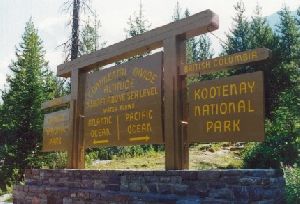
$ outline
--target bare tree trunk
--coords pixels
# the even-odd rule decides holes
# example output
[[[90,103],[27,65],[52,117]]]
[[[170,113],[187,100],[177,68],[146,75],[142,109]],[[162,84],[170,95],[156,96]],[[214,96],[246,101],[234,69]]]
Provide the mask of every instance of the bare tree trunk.
[[[73,60],[77,58],[78,57],[79,47],[79,16],[80,4],[80,0],[73,0],[73,12],[72,29],[72,35],[71,56],[71,60]]]

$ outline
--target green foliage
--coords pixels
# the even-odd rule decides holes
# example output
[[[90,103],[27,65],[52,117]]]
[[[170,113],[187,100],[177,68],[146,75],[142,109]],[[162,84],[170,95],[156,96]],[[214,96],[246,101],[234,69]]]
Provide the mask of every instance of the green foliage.
[[[99,33],[99,28],[101,27],[100,20],[98,20],[96,15],[95,15],[92,23],[89,16],[88,19],[83,28],[80,34],[80,42],[79,49],[80,55],[89,54],[99,49],[99,48],[103,48],[105,46],[106,42],[101,42],[101,37]]]
[[[27,159],[26,159],[29,165],[33,167],[40,168],[58,169],[62,169],[67,167],[67,153],[65,152],[60,152],[46,153],[42,153],[42,152],[37,155],[34,154],[28,155]]]
[[[130,16],[127,22],[127,28],[124,29],[126,35],[126,39],[129,38],[134,37],[150,30],[151,24],[148,19],[144,16],[142,1],[140,1],[139,5],[139,9],[138,13],[136,12],[134,12],[132,16]],[[146,52],[146,53],[131,57],[127,60],[123,60],[118,62],[116,62],[116,64],[120,64],[124,62],[129,61],[133,59],[140,58],[148,55],[152,52]]]
[[[292,107],[286,107],[282,105],[273,113],[273,120],[266,120],[266,140],[261,143],[252,143],[248,145],[244,152],[244,156],[245,168],[280,168],[281,164],[287,165],[291,165],[297,162],[298,156],[298,149],[299,145],[297,139],[299,133],[295,125],[298,120],[299,123],[299,115],[296,110],[296,112],[294,112]],[[291,93],[284,93],[281,98],[282,103],[286,103],[290,98]]]
[[[177,21],[181,19],[182,19],[182,8],[180,6],[179,1],[177,1],[174,9],[172,19],[173,21]]]
[[[0,125],[1,133],[0,160],[4,163],[0,167],[0,188],[5,189],[6,185],[10,185],[14,182],[21,180],[25,168],[38,167],[42,167],[42,161],[33,163],[31,158],[35,158],[40,155],[42,135],[42,129],[43,113],[40,107],[42,102],[52,98],[60,94],[61,89],[57,85],[58,80],[48,68],[48,63],[44,58],[45,52],[43,48],[41,39],[39,38],[38,33],[31,19],[26,24],[25,31],[22,37],[22,41],[16,49],[16,59],[10,65],[11,74],[7,79],[8,88],[2,91],[2,99],[3,103],[0,110]]]
[[[229,34],[227,34],[227,42],[223,46],[227,54],[231,54],[242,51],[248,50],[250,47],[250,42],[252,37],[251,34],[250,24],[248,20],[245,16],[245,7],[243,1],[239,0],[237,3],[234,7],[236,11],[236,15],[233,19],[234,25],[233,29],[231,29]]]
[[[186,59],[187,63],[191,63],[202,60],[212,58],[213,54],[214,55],[210,38],[205,34],[204,34],[197,37],[192,38],[187,40],[186,45]],[[183,18],[189,17],[190,13],[188,9],[185,10],[183,14],[182,15],[182,10],[180,6],[178,1],[177,1],[172,18],[173,21],[177,21]]]
[[[300,46],[300,35],[299,26],[297,26],[297,21],[295,17],[291,14],[291,12],[288,7],[284,6],[279,12],[280,19],[280,23],[277,27],[277,32],[279,36],[279,42],[281,57],[286,60],[294,59],[298,57]]]
[[[127,23],[128,27],[128,28],[125,29],[126,34],[126,38],[128,38],[136,36],[141,34],[149,30],[151,26],[151,25],[147,19],[145,17],[143,11],[142,2],[140,2],[139,6],[139,10],[138,15],[135,11],[133,15],[134,16],[130,16]]]
[[[207,34],[204,34],[199,36],[191,38],[186,41],[186,63],[194,63],[194,62],[212,58],[214,54],[214,52],[212,48],[212,43],[210,39]],[[177,21],[183,18],[189,17],[190,13],[188,9],[186,9],[182,14],[182,10],[178,1],[177,1],[172,18],[173,21]],[[200,76],[199,75],[189,76],[187,79],[187,83],[189,84],[197,82],[204,80],[218,78],[218,74],[208,74],[210,75],[206,75]]]
[[[231,54],[237,52],[260,47],[265,47],[272,50],[272,59],[267,62],[256,64],[249,66],[242,66],[238,69],[234,69],[228,72],[231,75],[256,71],[260,70],[264,72],[265,103],[266,121],[266,140],[262,143],[249,143],[244,153],[244,164],[246,168],[280,168],[280,163],[292,165],[297,159],[297,131],[295,127],[296,122],[299,121],[300,112],[299,99],[299,83],[300,77],[298,68],[300,64],[299,59],[300,32],[295,19],[289,10],[285,7],[279,12],[280,20],[276,32],[271,29],[265,18],[261,16],[261,9],[258,5],[253,16],[250,21],[244,15],[245,9],[242,1],[239,1],[235,7],[237,13],[234,19],[234,24],[233,28],[227,36],[227,40],[224,49],[227,54]]]
[[[233,75],[250,72],[259,71],[264,71],[264,87],[266,91],[265,96],[266,100],[265,107],[266,116],[269,118],[272,111],[276,106],[278,95],[283,88],[280,77],[280,73],[278,73],[279,62],[280,64],[278,53],[280,52],[278,48],[278,39],[275,35],[271,28],[268,24],[265,17],[262,17],[261,12],[261,8],[257,5],[254,15],[250,20],[245,17],[245,10],[243,2],[239,1],[235,7],[236,11],[236,15],[233,20],[233,27],[227,35],[226,44],[222,45],[226,54],[230,54],[260,47],[265,47],[271,49],[273,55],[272,59],[267,61],[267,62],[255,64],[251,66],[242,66],[228,71],[229,75]]]
[[[287,167],[285,168],[284,169],[284,173],[286,181],[286,195],[287,203],[292,204],[296,203],[300,203],[300,168],[298,167]]]

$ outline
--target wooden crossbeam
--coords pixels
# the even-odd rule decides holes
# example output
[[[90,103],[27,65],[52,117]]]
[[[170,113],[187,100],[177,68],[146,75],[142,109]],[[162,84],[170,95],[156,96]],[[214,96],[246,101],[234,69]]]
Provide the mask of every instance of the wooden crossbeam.
[[[180,75],[195,74],[201,74],[201,75],[215,72],[228,69],[233,68],[237,66],[248,64],[260,61],[265,60],[271,57],[271,50],[270,50],[266,48],[258,48],[250,50],[249,50],[242,52],[235,53],[231,55],[227,55],[214,58],[200,61],[193,63],[184,65],[180,67]]]
[[[88,71],[98,66],[103,66],[114,62],[120,60],[139,54],[158,48],[163,47],[163,41],[173,36],[177,36],[182,35],[185,39],[211,31],[218,29],[219,25],[219,21],[218,17],[215,13],[210,10],[206,10],[191,16],[183,19],[154,29],[137,36],[128,39],[107,47],[90,54],[84,55],[72,61],[62,64],[57,67],[57,75],[64,77],[70,77],[72,69],[80,69],[86,71]]]
[[[52,100],[47,101],[43,103],[42,102],[41,108],[42,110],[45,109],[56,107],[62,106],[70,102],[71,98],[71,95],[67,95],[65,96],[61,96],[63,97],[56,98]]]

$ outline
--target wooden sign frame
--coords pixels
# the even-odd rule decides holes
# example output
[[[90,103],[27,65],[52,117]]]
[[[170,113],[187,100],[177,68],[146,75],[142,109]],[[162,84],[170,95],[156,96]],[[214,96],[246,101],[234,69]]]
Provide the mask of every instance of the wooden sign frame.
[[[90,54],[84,55],[72,61],[62,64],[57,67],[57,75],[61,77],[71,77],[71,95],[65,98],[56,100],[43,104],[43,108],[48,108],[54,106],[58,106],[68,101],[70,105],[69,110],[69,128],[72,139],[72,146],[68,152],[69,159],[68,168],[80,169],[85,168],[84,153],[86,147],[84,137],[84,119],[85,89],[87,82],[87,76],[91,70],[103,66],[159,48],[163,48],[163,57],[162,90],[163,96],[162,111],[163,116],[162,121],[164,142],[165,146],[165,166],[166,170],[180,170],[189,168],[189,144],[187,138],[187,124],[188,108],[186,102],[187,98],[186,75],[192,72],[184,73],[184,66],[186,63],[186,40],[195,36],[216,30],[219,26],[218,16],[209,9],[186,18],[163,26],[107,47]],[[213,70],[214,71],[226,68],[224,65]],[[266,53],[266,49],[259,49],[259,51]],[[243,63],[248,63],[245,59]],[[237,65],[242,63],[235,63]]]
[[[162,109],[162,75],[163,53],[160,52],[141,58],[131,60],[125,63],[87,74],[84,95],[85,95],[84,116],[84,139],[86,147],[117,146],[144,144],[163,144]]]
[[[189,97],[188,101],[189,105],[188,130],[188,143],[199,142],[205,143],[214,142],[263,142],[265,133],[264,130],[264,95],[263,74],[262,70],[257,72],[249,73],[212,80],[208,80],[192,84],[189,87]]]
[[[185,78],[179,76],[179,68],[182,63],[185,63],[185,40],[197,35],[218,29],[219,25],[218,16],[210,10],[206,10],[192,16],[152,30],[95,52],[58,66],[57,69],[58,76],[65,77],[71,77],[70,125],[70,128],[73,139],[72,152],[70,151],[69,168],[84,168],[84,152],[85,148],[83,136],[84,87],[87,72],[97,67],[105,65],[159,48],[163,48],[164,52],[164,71],[163,75],[164,107],[164,114],[163,118],[165,145],[165,162],[167,170],[174,169],[188,169],[188,145],[186,141],[186,136],[182,122],[185,116],[183,112],[184,102],[182,97],[185,92]]]
[[[69,151],[71,147],[72,139],[69,133],[69,109],[65,109],[63,110],[62,110],[46,114],[45,113],[43,128],[43,150],[44,152],[57,151]]]

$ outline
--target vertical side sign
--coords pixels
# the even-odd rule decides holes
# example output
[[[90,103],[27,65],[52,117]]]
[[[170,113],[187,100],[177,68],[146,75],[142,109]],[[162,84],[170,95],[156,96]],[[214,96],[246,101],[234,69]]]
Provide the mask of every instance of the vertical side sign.
[[[48,151],[66,151],[69,149],[72,142],[69,132],[69,109],[65,109],[67,110],[63,110],[47,114],[46,113],[44,117],[43,132],[43,151],[47,152]]]
[[[189,114],[188,137],[189,143],[196,142],[234,142],[263,141],[264,137],[264,109],[263,76],[263,72],[254,72],[256,73],[244,74],[217,80],[206,81],[191,85],[189,88]]]

